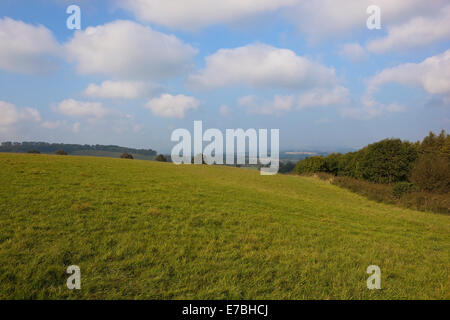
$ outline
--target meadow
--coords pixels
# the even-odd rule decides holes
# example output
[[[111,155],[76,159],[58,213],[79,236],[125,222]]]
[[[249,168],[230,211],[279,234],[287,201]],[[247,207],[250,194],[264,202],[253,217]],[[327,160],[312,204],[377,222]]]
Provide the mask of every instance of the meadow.
[[[319,179],[290,175],[261,176],[258,171],[221,166],[183,165],[136,160],[50,155],[0,154],[0,299],[450,299],[450,216],[410,210],[372,201]],[[69,290],[66,286],[66,267],[77,264],[81,269],[81,290]],[[378,265],[381,269],[381,290],[368,290],[366,285],[368,265]]]

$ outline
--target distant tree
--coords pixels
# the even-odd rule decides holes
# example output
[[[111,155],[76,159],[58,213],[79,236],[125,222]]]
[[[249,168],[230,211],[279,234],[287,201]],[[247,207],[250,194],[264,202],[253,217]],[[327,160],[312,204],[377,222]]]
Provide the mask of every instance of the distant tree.
[[[127,153],[123,153],[120,157],[120,158],[125,159],[134,159],[132,155],[132,154]]]
[[[63,150],[59,150],[54,153],[57,155],[69,155]]]
[[[29,150],[28,153],[31,154],[40,154],[40,152],[36,150],[32,149],[33,150]]]
[[[167,162],[167,159],[164,155],[160,154],[157,156],[156,155],[155,161],[163,162]]]

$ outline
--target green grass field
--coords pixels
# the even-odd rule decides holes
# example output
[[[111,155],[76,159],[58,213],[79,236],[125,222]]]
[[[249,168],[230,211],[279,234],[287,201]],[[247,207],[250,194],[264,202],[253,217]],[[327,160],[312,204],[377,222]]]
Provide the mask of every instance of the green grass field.
[[[258,171],[217,166],[176,166],[172,164],[145,161],[68,156],[0,154],[0,299],[49,299],[364,299],[450,299],[450,216],[419,212],[377,203],[322,181],[295,176],[261,176]],[[77,264],[81,269],[81,290],[68,290],[66,286],[66,267]],[[381,269],[381,290],[368,290],[366,286],[366,267],[377,264]]]

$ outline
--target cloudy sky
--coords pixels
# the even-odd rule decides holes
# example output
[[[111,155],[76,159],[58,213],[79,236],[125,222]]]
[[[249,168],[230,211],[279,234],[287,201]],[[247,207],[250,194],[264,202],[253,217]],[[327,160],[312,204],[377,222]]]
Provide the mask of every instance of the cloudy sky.
[[[114,144],[155,149],[168,153],[174,144],[170,140],[171,132],[177,128],[193,129],[193,120],[203,120],[203,128],[255,128],[280,129],[281,149],[357,147],[388,137],[416,140],[426,135],[428,131],[450,130],[450,3],[445,0],[340,0],[114,0],[1,0],[0,5],[0,141],[40,141],[91,144]],[[76,3],[81,9],[81,30],[68,30],[66,7]],[[381,10],[381,29],[369,30],[366,25],[368,5],[378,5]]]

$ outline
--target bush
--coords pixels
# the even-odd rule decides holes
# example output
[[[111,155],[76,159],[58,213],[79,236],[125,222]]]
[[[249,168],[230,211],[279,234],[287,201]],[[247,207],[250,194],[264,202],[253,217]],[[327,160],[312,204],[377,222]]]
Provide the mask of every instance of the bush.
[[[63,150],[59,150],[54,153],[57,155],[69,155]]]
[[[28,153],[31,154],[40,154],[40,152],[36,150],[32,149],[34,150],[29,150]]]
[[[407,183],[399,183],[393,186],[385,184],[377,184],[366,181],[345,177],[336,177],[332,180],[332,184],[348,189],[351,191],[366,197],[371,200],[384,203],[393,204],[412,209],[422,211],[427,211],[448,214],[450,213],[450,193],[444,194],[439,194],[415,191],[414,185]],[[393,190],[395,187],[403,190],[410,189],[405,193],[400,198],[395,196]]]
[[[396,198],[400,198],[405,194],[413,191],[414,187],[415,186],[411,183],[407,182],[399,182],[395,184],[394,184],[392,189],[393,193],[393,194]]]
[[[405,194],[399,201],[399,204],[405,207],[421,211],[428,211],[438,213],[450,214],[450,193],[444,194],[439,194],[423,192],[413,192]]]
[[[328,171],[326,170],[325,159],[322,157],[317,156],[313,157],[307,158],[298,162],[295,168],[296,173],[301,174],[313,173],[320,172],[324,172]]]
[[[383,202],[391,204],[395,203],[397,199],[393,195],[392,186],[385,184],[378,184],[362,180],[355,179],[348,177],[340,176],[335,178],[332,182],[333,184],[350,190],[353,192],[357,193],[377,202]]]
[[[134,159],[132,155],[132,154],[127,153],[123,153],[120,157],[120,158],[125,159]]]
[[[155,161],[163,162],[167,162],[167,159],[164,155],[160,154],[155,158]]]
[[[411,172],[410,181],[414,183],[422,191],[439,193],[441,194],[450,192],[450,161],[446,157],[439,155],[429,153],[420,156],[420,157],[415,164]]]

